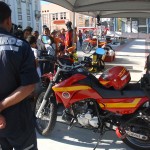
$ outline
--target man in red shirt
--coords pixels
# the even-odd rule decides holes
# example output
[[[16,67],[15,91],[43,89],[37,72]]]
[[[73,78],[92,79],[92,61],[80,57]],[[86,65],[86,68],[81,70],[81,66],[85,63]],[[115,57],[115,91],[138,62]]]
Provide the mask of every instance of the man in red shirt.
[[[69,21],[66,23],[67,29],[65,41],[65,45],[67,49],[68,48],[72,46],[73,40],[73,30],[71,26],[72,26],[72,23],[73,22]]]

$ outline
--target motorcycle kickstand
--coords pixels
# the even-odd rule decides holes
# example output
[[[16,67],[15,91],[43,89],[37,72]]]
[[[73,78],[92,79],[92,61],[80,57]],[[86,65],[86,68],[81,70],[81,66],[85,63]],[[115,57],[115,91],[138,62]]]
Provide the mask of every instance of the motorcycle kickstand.
[[[72,120],[69,126],[68,125],[68,130],[70,130],[73,126],[74,125],[78,122],[75,122],[74,124],[75,119],[72,119]]]
[[[96,149],[100,142],[104,134],[105,129],[103,128],[105,127],[101,127],[99,136],[97,140],[97,144],[95,146],[93,150],[97,150]]]

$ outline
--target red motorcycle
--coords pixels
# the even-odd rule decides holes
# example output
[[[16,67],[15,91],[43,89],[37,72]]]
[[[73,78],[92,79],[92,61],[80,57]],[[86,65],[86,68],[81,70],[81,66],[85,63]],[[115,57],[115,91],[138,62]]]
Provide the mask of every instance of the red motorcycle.
[[[130,74],[128,70],[124,67],[119,66],[111,68],[105,71],[98,79],[93,75],[86,70],[84,68],[82,63],[73,65],[63,65],[58,61],[59,66],[58,66],[56,74],[52,76],[48,74],[46,77],[50,81],[47,90],[40,95],[37,101],[35,110],[36,116],[36,129],[40,134],[45,135],[51,132],[55,126],[57,115],[57,108],[59,103],[62,103],[64,105],[65,109],[62,116],[62,119],[69,123],[70,128],[77,123],[83,127],[92,129],[102,135],[109,130],[115,130],[118,137],[122,139],[124,143],[136,150],[150,150],[150,102],[149,97],[144,91],[148,92],[150,85],[150,78],[147,74],[142,80],[142,84],[136,83],[129,83],[130,79]],[[61,72],[70,72],[73,74],[65,79],[61,80],[59,76]],[[143,88],[141,88],[141,84]]]
[[[89,53],[97,47],[97,38],[88,38],[84,40],[83,43],[82,47],[82,51],[87,54],[88,53]],[[104,48],[109,50],[113,50],[114,51],[110,45],[108,45],[112,42],[110,40],[108,41],[109,40],[103,41],[98,40],[98,47],[100,48]]]

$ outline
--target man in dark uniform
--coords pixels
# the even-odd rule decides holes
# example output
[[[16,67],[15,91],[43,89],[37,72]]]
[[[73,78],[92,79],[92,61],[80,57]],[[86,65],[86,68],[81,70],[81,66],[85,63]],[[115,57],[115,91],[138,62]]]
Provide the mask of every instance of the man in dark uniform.
[[[35,59],[32,51],[28,43],[17,38],[13,36],[9,33],[11,29],[12,24],[11,19],[11,11],[8,5],[3,2],[0,2],[0,149],[5,150],[12,150],[13,148],[16,150],[37,150],[37,143],[32,112],[30,102],[27,97],[30,95],[39,79],[36,71],[35,64]]]

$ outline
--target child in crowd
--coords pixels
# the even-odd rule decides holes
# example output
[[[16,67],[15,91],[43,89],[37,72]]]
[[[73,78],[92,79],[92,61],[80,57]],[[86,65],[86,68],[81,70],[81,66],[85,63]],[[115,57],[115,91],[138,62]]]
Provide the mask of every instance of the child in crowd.
[[[33,35],[29,35],[31,36],[28,36],[26,40],[28,41],[31,47],[33,52],[34,52],[34,56],[35,56],[37,71],[40,78],[41,77],[41,73],[40,68],[38,62],[38,50],[35,48],[37,48],[36,41],[37,41],[35,37]]]

